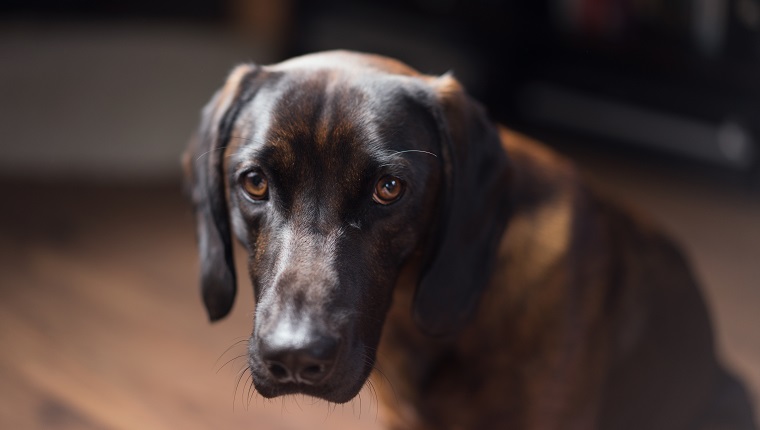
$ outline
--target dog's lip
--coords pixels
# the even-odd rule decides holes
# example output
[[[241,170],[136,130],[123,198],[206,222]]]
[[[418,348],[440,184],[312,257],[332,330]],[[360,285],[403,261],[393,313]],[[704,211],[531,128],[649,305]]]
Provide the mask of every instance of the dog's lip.
[[[287,395],[298,394],[302,394],[336,403],[344,403],[353,399],[361,388],[355,392],[352,390],[339,390],[335,385],[318,386],[292,382],[276,384],[254,385],[258,393],[267,398],[274,398]],[[360,387],[364,385],[366,379],[362,379]]]
[[[285,383],[280,383],[268,384],[261,386],[257,386],[257,391],[265,397],[272,398],[284,395],[295,394],[305,394],[317,397],[324,397],[333,391],[332,387],[322,386],[317,386],[295,382],[289,382]]]

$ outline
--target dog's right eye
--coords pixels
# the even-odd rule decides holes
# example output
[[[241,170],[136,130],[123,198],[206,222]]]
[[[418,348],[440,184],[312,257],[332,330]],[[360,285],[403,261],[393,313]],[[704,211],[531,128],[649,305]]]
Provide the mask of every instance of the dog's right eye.
[[[268,181],[265,175],[261,172],[257,170],[253,170],[246,173],[241,176],[241,184],[243,189],[250,198],[256,200],[265,200],[268,196]]]
[[[399,178],[389,175],[385,175],[376,183],[373,198],[374,201],[383,205],[387,205],[392,203],[399,199],[403,193],[404,189],[404,184]]]

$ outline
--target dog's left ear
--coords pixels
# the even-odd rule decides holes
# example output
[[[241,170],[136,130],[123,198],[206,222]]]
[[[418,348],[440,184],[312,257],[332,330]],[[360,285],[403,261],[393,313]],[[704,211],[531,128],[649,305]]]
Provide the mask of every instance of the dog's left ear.
[[[444,169],[445,184],[443,200],[444,209],[437,240],[437,248],[415,294],[413,309],[415,321],[424,332],[437,337],[455,333],[469,321],[489,280],[500,240],[509,214],[508,191],[510,169],[506,153],[502,147],[497,128],[490,120],[481,106],[467,95],[460,84],[449,74],[431,80],[435,95],[431,109],[438,125]]]
[[[254,92],[253,80],[258,72],[258,67],[251,64],[244,64],[233,69],[223,86],[203,109],[200,126],[183,156],[183,165],[185,172],[186,189],[190,194],[195,209],[201,269],[201,290],[204,303],[211,321],[219,320],[228,314],[233,304],[236,293],[236,279],[231,239],[231,233],[224,177],[224,153],[230,139],[233,126],[242,106],[252,97]]]

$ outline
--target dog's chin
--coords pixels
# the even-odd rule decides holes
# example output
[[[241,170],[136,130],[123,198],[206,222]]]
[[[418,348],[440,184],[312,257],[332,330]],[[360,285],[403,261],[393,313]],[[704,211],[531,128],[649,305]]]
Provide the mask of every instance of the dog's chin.
[[[286,383],[280,383],[273,380],[265,368],[257,364],[255,360],[249,360],[249,366],[255,388],[258,393],[265,398],[272,398],[294,394],[303,394],[335,403],[345,403],[351,401],[360,392],[367,380],[373,368],[373,363],[360,360],[363,366],[351,365],[347,363],[337,363],[336,367],[323,383],[315,385],[290,382]]]

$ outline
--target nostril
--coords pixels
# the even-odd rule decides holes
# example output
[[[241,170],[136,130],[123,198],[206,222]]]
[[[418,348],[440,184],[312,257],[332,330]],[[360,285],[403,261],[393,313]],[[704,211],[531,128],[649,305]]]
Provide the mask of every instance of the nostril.
[[[300,373],[300,377],[311,380],[319,378],[323,374],[325,369],[324,365],[311,365],[302,369]]]
[[[283,381],[289,379],[290,373],[285,366],[279,363],[275,362],[270,362],[268,365],[268,369],[274,378]]]

